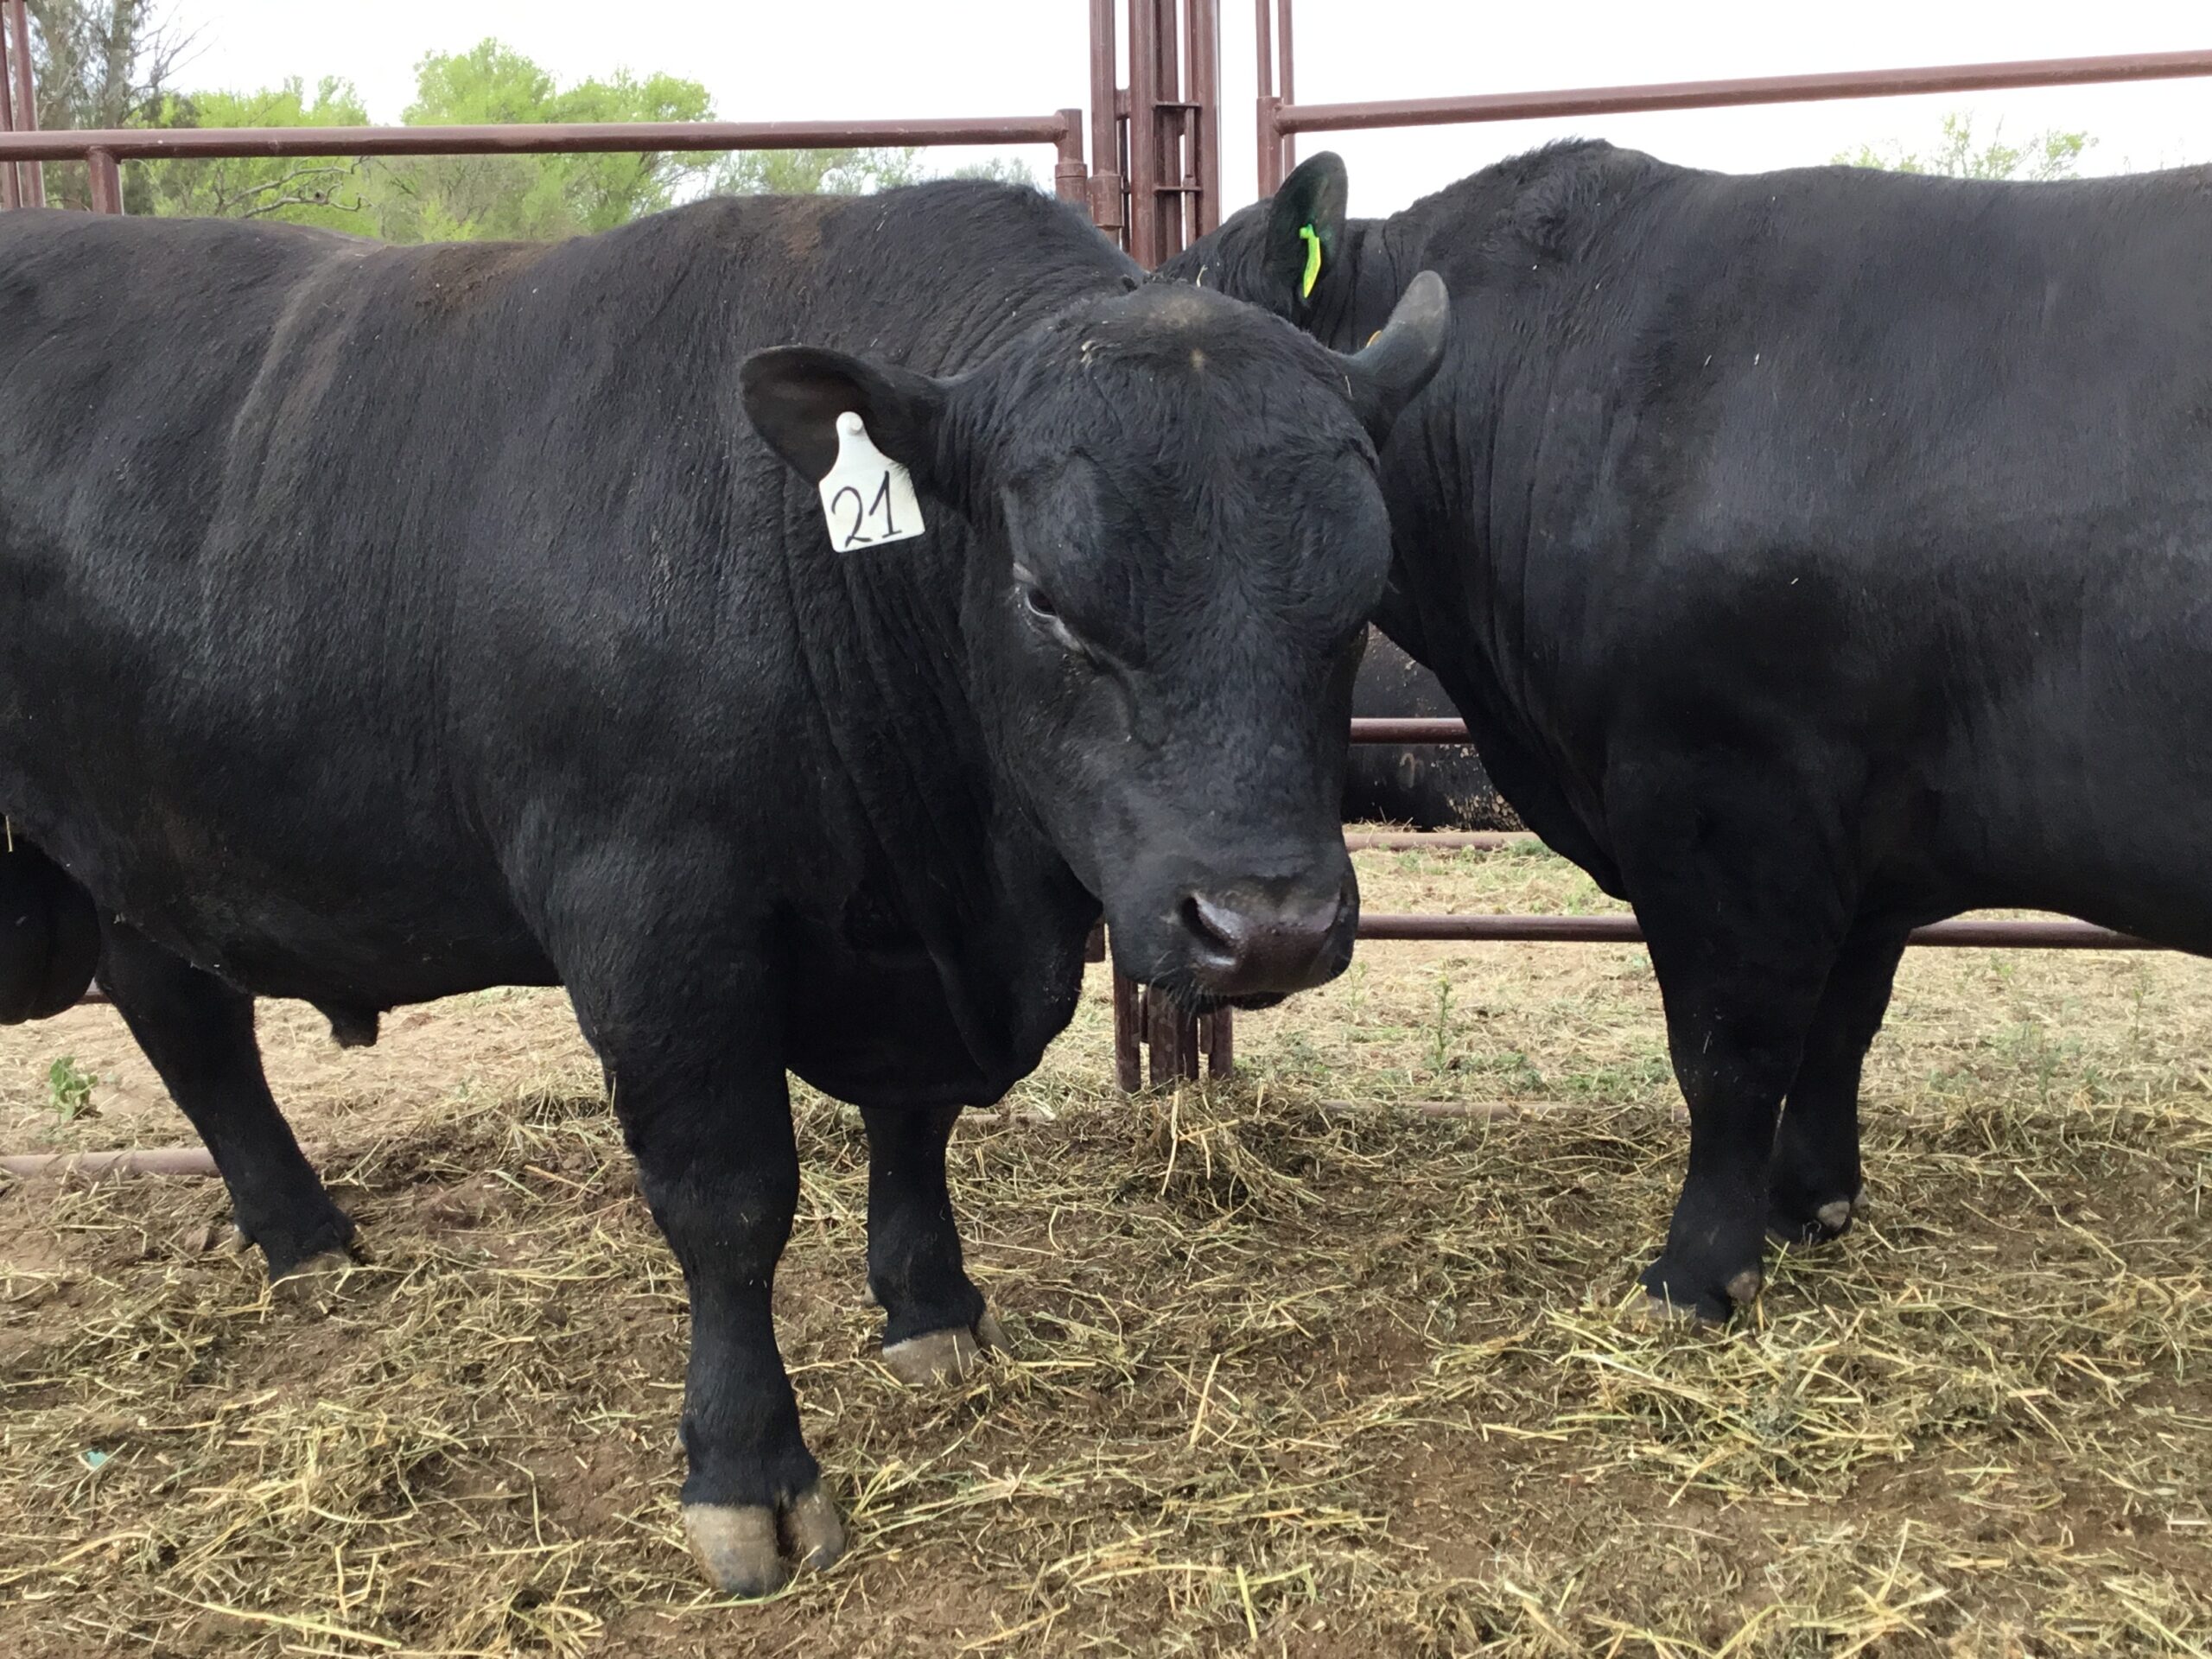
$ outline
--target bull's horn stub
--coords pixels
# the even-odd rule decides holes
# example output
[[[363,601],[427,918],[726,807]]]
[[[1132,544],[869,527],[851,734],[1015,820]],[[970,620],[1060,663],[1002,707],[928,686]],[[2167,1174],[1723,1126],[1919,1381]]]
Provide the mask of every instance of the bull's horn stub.
[[[836,462],[817,485],[832,546],[845,551],[919,537],[926,530],[908,469],[903,464],[884,454],[872,442],[861,415],[847,410],[837,417],[838,452]]]

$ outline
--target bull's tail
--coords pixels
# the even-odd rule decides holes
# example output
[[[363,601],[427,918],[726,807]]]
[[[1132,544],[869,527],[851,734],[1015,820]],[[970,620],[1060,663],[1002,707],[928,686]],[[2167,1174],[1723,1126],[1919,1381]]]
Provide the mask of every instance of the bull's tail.
[[[50,1017],[76,1004],[89,988],[99,959],[100,937],[96,912],[90,896],[57,864],[16,833],[0,838],[0,1026]]]

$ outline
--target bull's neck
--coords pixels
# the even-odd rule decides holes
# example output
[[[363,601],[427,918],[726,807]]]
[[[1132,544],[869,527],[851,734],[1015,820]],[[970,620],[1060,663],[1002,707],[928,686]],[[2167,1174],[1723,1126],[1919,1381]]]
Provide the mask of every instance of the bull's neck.
[[[1360,350],[1386,322],[1398,299],[1421,268],[1422,227],[1402,214],[1388,219],[1347,220],[1337,255],[1338,268],[1332,281],[1322,285],[1315,313],[1302,321],[1306,330],[1334,350],[1346,353]]]
[[[1530,478],[1511,458],[1537,445],[1542,397],[1525,398],[1531,365],[1516,360],[1518,338],[1480,294],[1453,291],[1453,332],[1444,365],[1395,427],[1380,457],[1395,544],[1391,576],[1378,620],[1387,634],[1437,673],[1491,747],[1509,742],[1556,766],[1565,758],[1548,753],[1546,692],[1528,648],[1527,613],[1531,597]],[[1420,270],[1436,268],[1465,283],[1467,265],[1431,243],[1430,216],[1419,207],[1389,219],[1352,222],[1347,228],[1346,270],[1332,311],[1317,320],[1313,331],[1335,349],[1355,352],[1367,345]],[[1531,416],[1518,423],[1505,414],[1508,392]]]
[[[820,699],[830,764],[893,887],[898,907],[937,963],[953,1018],[980,1071],[1008,1081],[1026,1071],[1065,1019],[1092,910],[1066,865],[1007,785],[982,698],[988,694],[963,626],[963,591],[976,531],[944,506],[936,507],[926,537],[872,549],[842,563],[836,592],[804,634],[813,679],[833,693]]]

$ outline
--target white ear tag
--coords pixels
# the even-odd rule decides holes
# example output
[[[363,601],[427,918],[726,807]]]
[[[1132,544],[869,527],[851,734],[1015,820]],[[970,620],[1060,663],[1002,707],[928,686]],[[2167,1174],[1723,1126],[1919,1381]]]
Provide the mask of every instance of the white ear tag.
[[[908,469],[883,454],[873,444],[860,415],[848,410],[837,417],[839,448],[836,463],[817,485],[832,543],[840,551],[919,537],[925,530]]]

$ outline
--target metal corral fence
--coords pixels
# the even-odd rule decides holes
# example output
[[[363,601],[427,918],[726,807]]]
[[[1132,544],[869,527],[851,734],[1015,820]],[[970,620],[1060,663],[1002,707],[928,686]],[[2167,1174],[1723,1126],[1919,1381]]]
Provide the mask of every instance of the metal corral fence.
[[[39,132],[24,0],[0,0],[0,206],[43,205],[42,162],[80,160],[88,165],[94,211],[122,213],[121,164],[133,160],[666,152],[833,147],[1048,144],[1056,149],[1055,193],[1085,207],[1094,222],[1149,267],[1219,222],[1218,89],[1219,0],[1090,0],[1091,107],[1024,117],[899,120],[587,124],[259,129],[126,129]],[[1128,85],[1117,85],[1122,43],[1128,48]],[[1096,174],[1085,165],[1086,124],[1096,147]]]
[[[1219,0],[1089,0],[1091,107],[1023,117],[837,122],[562,124],[492,126],[37,130],[26,0],[0,0],[0,208],[45,203],[41,162],[77,159],[88,164],[94,210],[122,213],[121,164],[130,160],[687,151],[889,145],[1050,144],[1055,150],[1054,188],[1146,266],[1154,265],[1219,224]],[[1259,194],[1272,194],[1294,162],[1297,133],[2209,76],[2212,50],[1335,104],[1299,104],[1294,98],[1294,0],[1255,0]],[[1202,1052],[1217,1076],[1233,1065],[1233,1020],[1228,1010],[1197,1019],[1115,975],[1116,1068],[1123,1089],[1141,1087],[1148,1046],[1152,1082],[1198,1077]],[[1642,938],[1630,917],[1368,914],[1358,928],[1362,939],[1634,943]],[[1952,921],[1916,931],[1914,944],[2147,950],[2147,942],[2082,923],[2055,921]],[[1464,722],[1452,720],[1353,721],[1351,741],[1465,743]],[[1351,844],[1434,849],[1503,844],[1505,836],[1353,836]]]

